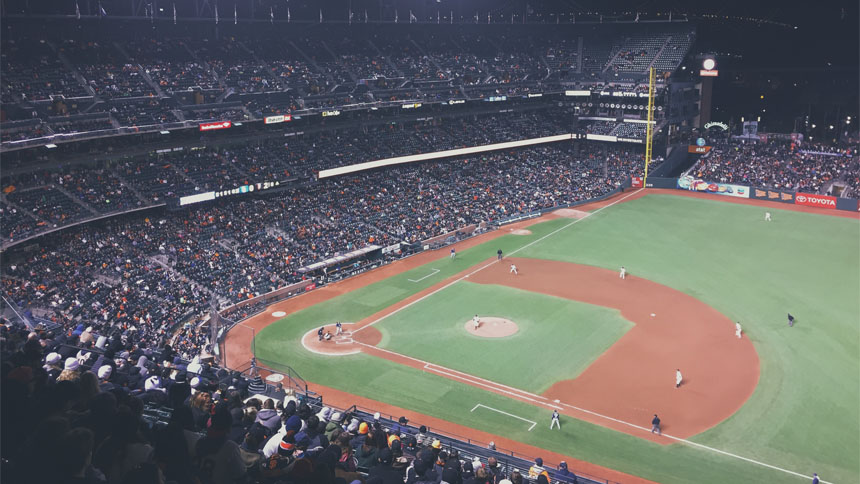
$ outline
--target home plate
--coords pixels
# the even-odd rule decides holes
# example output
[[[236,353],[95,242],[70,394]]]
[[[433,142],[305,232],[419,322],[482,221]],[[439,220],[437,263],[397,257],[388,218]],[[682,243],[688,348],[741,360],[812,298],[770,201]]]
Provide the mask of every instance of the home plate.
[[[279,317],[284,317],[286,314],[286,312],[282,311],[277,311],[270,314],[274,317],[281,318]]]

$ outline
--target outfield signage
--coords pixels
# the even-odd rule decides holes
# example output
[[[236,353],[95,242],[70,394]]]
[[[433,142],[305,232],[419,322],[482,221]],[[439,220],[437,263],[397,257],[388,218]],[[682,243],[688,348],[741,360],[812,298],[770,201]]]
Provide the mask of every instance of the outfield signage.
[[[637,143],[639,144],[643,143],[643,139],[625,138],[618,137],[617,140],[619,142]]]
[[[701,71],[700,69],[700,76],[705,77],[718,77],[718,70],[706,70],[702,69]]]
[[[324,117],[339,116],[342,112],[338,110],[328,110],[326,111],[322,111],[321,115]]]
[[[587,90],[566,90],[565,92],[565,96],[589,96],[591,95],[591,91]]]
[[[824,195],[801,193],[797,193],[795,197],[795,202],[797,205],[810,206],[819,208],[834,209],[836,208],[836,197]]]
[[[226,129],[231,127],[232,125],[231,121],[224,121],[220,122],[216,122],[202,123],[199,126],[199,131],[208,131]]]
[[[688,145],[688,153],[702,154],[706,154],[710,151],[712,147],[710,146],[706,146]]]
[[[634,188],[642,188],[643,186],[643,181],[642,177],[635,176],[637,177],[631,177],[631,187]]]
[[[795,196],[794,192],[782,190],[765,188],[752,188],[750,195],[751,198],[764,200],[777,201],[785,203],[795,203]]]
[[[277,115],[275,116],[268,116],[264,118],[264,124],[274,124],[286,122],[290,122],[292,119],[292,115]]]
[[[685,190],[729,196],[740,198],[749,198],[750,194],[750,188],[746,186],[705,181],[688,175],[678,179],[678,188]]]

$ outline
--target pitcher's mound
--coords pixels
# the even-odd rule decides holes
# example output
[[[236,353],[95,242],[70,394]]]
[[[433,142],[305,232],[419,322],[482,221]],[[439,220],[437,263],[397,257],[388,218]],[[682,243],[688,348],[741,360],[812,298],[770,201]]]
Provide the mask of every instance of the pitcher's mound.
[[[572,209],[559,209],[552,213],[565,218],[580,219],[585,217],[590,213],[588,212]]]
[[[465,328],[469,333],[480,337],[493,338],[499,338],[509,336],[517,333],[518,327],[516,323],[508,319],[493,317],[480,317],[480,326],[475,330],[474,323],[471,319],[465,323]]]
[[[533,233],[529,230],[525,229],[513,229],[509,232],[514,235],[530,235]]]

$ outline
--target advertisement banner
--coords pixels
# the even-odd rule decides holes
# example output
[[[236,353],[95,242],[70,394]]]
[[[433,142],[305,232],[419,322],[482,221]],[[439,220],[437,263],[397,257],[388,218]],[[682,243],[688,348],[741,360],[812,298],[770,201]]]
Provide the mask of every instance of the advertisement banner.
[[[708,182],[688,175],[678,179],[678,188],[691,191],[716,194],[741,198],[749,198],[750,194],[750,189],[746,186],[713,182]]]
[[[269,116],[264,118],[264,124],[273,124],[286,122],[290,122],[292,118],[291,115],[277,115],[275,116]]]
[[[397,243],[386,247],[381,250],[382,254],[386,254],[394,252],[400,250],[401,244]]]
[[[220,121],[222,122],[217,122],[201,123],[199,126],[199,131],[207,131],[225,129],[230,128],[232,125],[231,121]]]
[[[750,198],[774,201],[778,201],[786,203],[794,203],[794,192],[787,191],[783,190],[763,188],[752,188],[750,194]]]
[[[688,153],[702,154],[706,154],[710,151],[712,147],[710,146],[706,146],[688,145]]]
[[[795,195],[795,202],[797,205],[810,206],[819,208],[834,209],[836,208],[836,198],[831,196],[823,195],[800,193],[800,192]]]
[[[642,188],[643,184],[643,182],[642,177],[632,177],[631,180],[631,187],[634,188]]]
[[[314,283],[312,283],[308,285],[303,289],[307,292],[308,291],[314,290],[316,288],[316,284]]]

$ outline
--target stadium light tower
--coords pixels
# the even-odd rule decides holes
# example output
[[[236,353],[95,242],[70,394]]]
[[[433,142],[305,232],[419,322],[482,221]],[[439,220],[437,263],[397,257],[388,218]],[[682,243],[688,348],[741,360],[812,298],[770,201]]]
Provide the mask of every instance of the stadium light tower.
[[[702,127],[706,124],[711,121],[711,102],[714,78],[718,76],[719,72],[716,68],[717,66],[715,55],[709,54],[702,57],[702,62],[700,72],[701,83],[700,92],[699,126]]]

